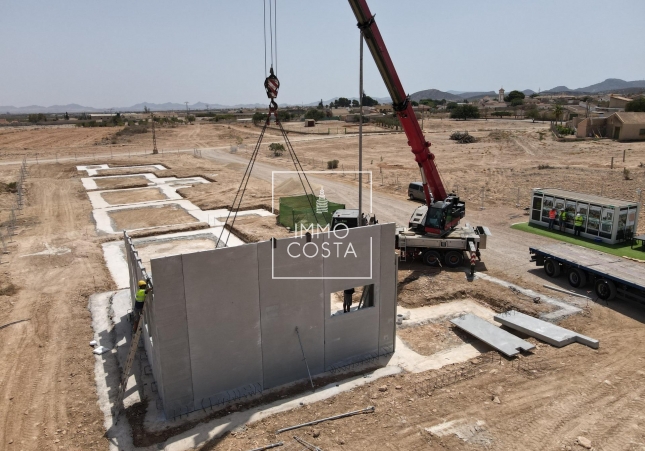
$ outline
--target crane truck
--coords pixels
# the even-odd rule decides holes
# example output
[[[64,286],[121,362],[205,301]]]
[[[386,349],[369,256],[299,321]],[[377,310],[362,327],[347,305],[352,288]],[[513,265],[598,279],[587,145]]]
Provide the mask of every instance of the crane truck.
[[[394,110],[408,139],[408,143],[419,167],[422,181],[425,204],[414,211],[409,221],[408,227],[397,228],[396,245],[402,259],[421,257],[424,263],[431,266],[438,266],[444,264],[449,267],[458,267],[463,263],[464,251],[474,254],[481,260],[480,250],[485,249],[487,237],[491,234],[487,227],[479,226],[459,226],[460,221],[465,215],[465,204],[455,193],[447,193],[435,163],[435,156],[430,150],[430,143],[426,140],[413,110],[412,104],[404,90],[374,18],[365,0],[348,0],[357,20],[357,26],[361,31],[391,97]],[[332,217],[332,227],[339,223],[343,223],[349,227],[361,225],[367,225],[368,221],[359,217],[358,210],[345,210],[337,210]],[[370,218],[369,223],[375,223],[376,219]]]

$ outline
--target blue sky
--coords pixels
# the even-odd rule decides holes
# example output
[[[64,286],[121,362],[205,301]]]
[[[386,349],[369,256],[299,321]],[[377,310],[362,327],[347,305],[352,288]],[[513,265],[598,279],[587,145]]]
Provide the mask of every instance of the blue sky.
[[[201,102],[227,104],[266,102],[264,91],[263,0],[193,0],[181,2],[165,0],[107,1],[0,0],[0,105],[26,106],[75,103],[95,107],[127,106],[141,102]],[[608,78],[645,79],[645,58],[640,54],[645,38],[645,29],[630,18],[645,17],[645,4],[642,0],[610,2],[592,0],[568,1],[464,0],[442,1],[420,0],[368,0],[406,90],[410,93],[424,89],[459,90],[535,89],[547,89],[562,84],[576,89]],[[278,102],[299,103],[340,96],[355,96],[358,90],[358,32],[353,14],[346,0],[278,0],[278,74],[282,84]],[[365,91],[375,97],[387,96],[387,91],[366,48]]]

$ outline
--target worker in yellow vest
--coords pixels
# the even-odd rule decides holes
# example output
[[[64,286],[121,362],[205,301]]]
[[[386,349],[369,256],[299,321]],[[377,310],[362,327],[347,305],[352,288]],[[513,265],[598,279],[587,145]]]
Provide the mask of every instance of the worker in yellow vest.
[[[138,280],[138,289],[135,295],[135,301],[133,323],[133,335],[136,333],[142,312],[143,310],[146,297],[150,290],[147,287],[147,283],[143,280]]]
[[[560,215],[559,214],[560,224],[560,231],[564,232],[565,230],[566,224],[567,214],[566,210],[562,209]]]
[[[580,236],[584,221],[584,216],[579,212],[575,215],[574,222],[574,227],[575,225],[574,231],[574,235],[576,236]]]

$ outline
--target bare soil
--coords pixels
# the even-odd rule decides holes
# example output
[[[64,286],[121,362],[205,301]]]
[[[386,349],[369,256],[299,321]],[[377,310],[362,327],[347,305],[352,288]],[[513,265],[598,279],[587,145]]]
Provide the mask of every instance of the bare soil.
[[[18,229],[0,270],[0,327],[0,348],[0,449],[59,449],[106,450],[108,446],[95,392],[94,359],[87,344],[92,337],[86,299],[93,293],[114,289],[91,218],[91,207],[75,167],[74,154],[94,157],[97,163],[132,164],[165,163],[169,169],[154,172],[158,175],[202,175],[216,182],[181,190],[181,194],[202,208],[221,208],[232,203],[240,180],[239,164],[225,165],[183,154],[140,155],[150,150],[150,134],[137,135],[117,147],[104,144],[117,129],[82,129],[63,127],[0,127],[0,160],[13,161],[38,153],[41,164],[32,166],[26,187],[27,207],[18,217]],[[540,343],[534,353],[521,356],[520,361],[542,361],[545,369],[535,373],[511,369],[505,358],[493,364],[484,359],[419,374],[404,374],[375,382],[323,401],[274,416],[214,440],[203,449],[245,450],[282,440],[293,446],[290,435],[275,436],[278,428],[374,405],[376,413],[319,424],[293,432],[326,451],[343,449],[434,450],[578,450],[577,436],[588,437],[594,450],[643,450],[645,423],[645,347],[645,315],[641,307],[618,300],[608,306],[592,304],[585,312],[564,320],[560,325],[601,340],[599,351],[575,344],[559,349]],[[519,187],[521,207],[529,206],[531,188],[549,186],[636,200],[636,188],[645,188],[645,143],[620,143],[608,140],[559,143],[546,133],[548,124],[503,120],[457,122],[434,119],[424,123],[446,185],[470,203],[468,218],[491,226],[503,251],[487,251],[477,269],[533,289],[543,289],[528,260],[525,234],[508,228],[509,224],[527,219],[522,210],[515,207]],[[466,297],[476,299],[497,311],[514,308],[536,316],[550,307],[481,280],[467,283],[463,271],[437,270],[401,263],[399,278],[399,304],[412,308]],[[376,191],[397,198],[406,198],[406,184],[420,177],[403,134],[364,137],[364,165],[373,171]],[[204,124],[160,129],[157,138],[160,149],[189,149],[248,144],[236,153],[247,158],[259,132],[253,126]],[[326,160],[337,159],[346,170],[356,166],[356,137],[291,136],[292,142],[307,169],[326,170]],[[400,336],[422,353],[431,353],[463,340],[442,323],[401,330]],[[486,441],[430,434],[424,429],[450,420],[485,421]],[[427,393],[417,384],[443,373],[457,374],[477,367],[477,376]],[[270,218],[248,218],[235,226],[254,240],[277,235]],[[270,197],[269,183],[251,179],[243,208],[266,204]],[[15,195],[0,189],[0,225],[5,225]],[[473,144],[457,144],[447,139],[452,131],[465,129],[481,140]],[[135,222],[164,224],[164,218],[149,219],[148,211],[121,219],[131,228]],[[1,166],[0,181],[6,183],[17,180],[17,166]],[[286,157],[275,158],[262,151],[258,159],[290,170]],[[44,244],[72,251],[61,255],[22,256],[45,250]],[[177,219],[188,224],[168,226],[166,232],[207,226],[184,218]],[[61,164],[42,164],[43,157],[60,158]],[[641,212],[639,232],[645,232],[645,212]],[[269,130],[265,142],[281,141]],[[483,187],[485,211],[478,211]],[[137,437],[145,433],[132,421]],[[348,185],[356,183],[349,176],[341,180]],[[119,184],[102,189],[125,188]],[[615,168],[608,167],[613,155]]]
[[[105,192],[100,195],[108,204],[113,205],[126,204],[130,203],[145,202],[168,199],[158,188],[150,188],[146,189],[138,189],[125,191]]]
[[[281,238],[293,236],[286,228],[279,225],[276,217],[267,216],[263,217],[259,216],[241,216],[236,219],[233,229],[234,234],[246,242],[254,242],[265,241],[274,238]]]
[[[464,270],[441,270],[427,267],[419,263],[400,263],[398,277],[398,304],[409,308],[420,307],[448,302],[456,299],[471,298],[486,305],[497,312],[515,309],[531,316],[535,316],[554,310],[551,305],[541,302],[537,303],[529,297],[512,291],[497,284],[480,279],[470,282],[466,277]]]
[[[118,177],[96,178],[95,181],[98,189],[120,189],[141,187],[148,186],[149,180],[143,176],[135,176],[131,177]]]
[[[475,340],[466,333],[455,327],[448,321],[441,321],[443,322],[430,323],[414,327],[403,328],[397,329],[397,334],[404,342],[407,345],[416,352],[422,355],[429,356],[441,351],[455,347],[465,343],[470,343]]]
[[[191,215],[178,205],[166,205],[158,207],[148,207],[118,210],[112,211],[108,213],[115,226],[115,230],[126,230],[188,223],[199,222],[196,218]]]

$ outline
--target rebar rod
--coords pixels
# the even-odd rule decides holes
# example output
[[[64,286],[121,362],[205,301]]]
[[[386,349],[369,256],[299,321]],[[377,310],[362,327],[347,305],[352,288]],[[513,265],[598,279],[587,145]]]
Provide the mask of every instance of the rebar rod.
[[[370,406],[367,408],[342,414],[330,417],[320,419],[309,422],[288,427],[280,429],[276,432],[276,434],[303,427],[318,424],[322,422],[329,421],[360,414],[371,413],[375,411],[375,406]]]

